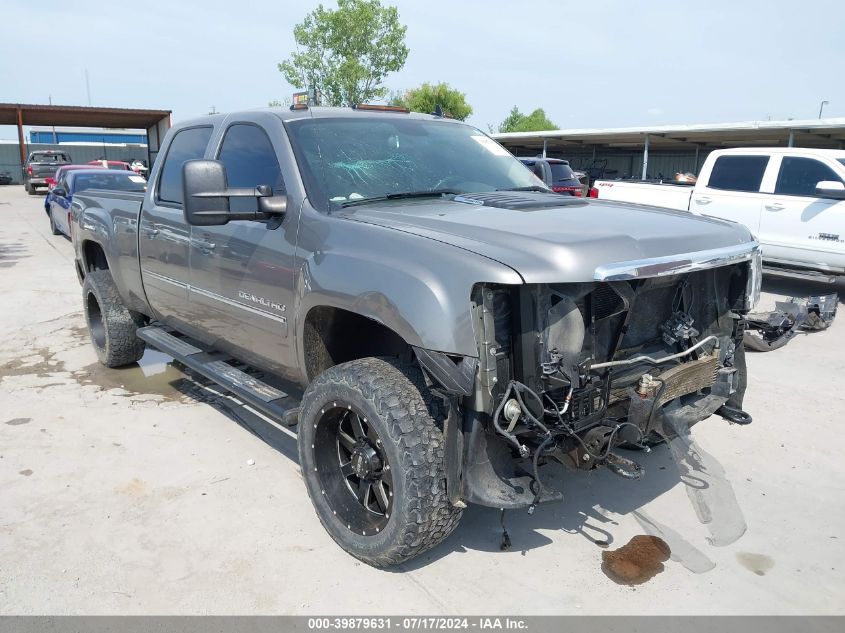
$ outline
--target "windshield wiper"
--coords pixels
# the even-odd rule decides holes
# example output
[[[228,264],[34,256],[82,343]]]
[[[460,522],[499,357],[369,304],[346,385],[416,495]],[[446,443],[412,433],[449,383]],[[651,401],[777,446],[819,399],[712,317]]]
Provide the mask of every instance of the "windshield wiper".
[[[344,202],[339,205],[343,208],[350,206],[375,202],[381,202],[390,200],[431,197],[440,197],[444,195],[457,195],[461,192],[447,189],[437,189],[435,190],[426,190],[403,192],[391,193],[384,196],[376,197],[364,198],[349,200]]]
[[[509,188],[497,189],[497,191],[510,191],[519,192],[521,191],[526,192],[544,192],[549,193],[553,192],[549,189],[535,185],[530,186],[518,187]]]

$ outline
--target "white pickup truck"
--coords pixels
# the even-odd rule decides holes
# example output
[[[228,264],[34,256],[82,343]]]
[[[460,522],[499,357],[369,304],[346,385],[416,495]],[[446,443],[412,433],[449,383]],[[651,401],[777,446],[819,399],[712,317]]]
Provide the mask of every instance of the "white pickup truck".
[[[696,214],[722,218],[743,224],[758,238],[766,265],[841,275],[845,274],[845,150],[831,150],[796,148],[749,148],[713,151],[708,157],[695,184],[676,184],[629,181],[597,180],[590,192],[590,197],[686,210]]]

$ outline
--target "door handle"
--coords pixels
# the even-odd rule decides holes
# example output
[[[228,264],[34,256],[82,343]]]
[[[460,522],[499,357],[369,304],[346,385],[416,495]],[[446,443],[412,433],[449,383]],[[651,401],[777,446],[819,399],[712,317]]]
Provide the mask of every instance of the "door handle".
[[[700,204],[704,205],[708,204],[712,201],[710,197],[702,196],[695,199],[696,204]]]
[[[196,240],[193,245],[201,251],[206,254],[210,254],[216,247],[216,243],[206,241]]]
[[[770,204],[764,205],[767,210],[772,211],[779,211],[783,209],[785,205],[778,203],[774,203]]]
[[[160,230],[155,228],[151,229],[147,228],[149,229],[144,229],[144,234],[150,239],[152,239],[157,236],[160,232]]]

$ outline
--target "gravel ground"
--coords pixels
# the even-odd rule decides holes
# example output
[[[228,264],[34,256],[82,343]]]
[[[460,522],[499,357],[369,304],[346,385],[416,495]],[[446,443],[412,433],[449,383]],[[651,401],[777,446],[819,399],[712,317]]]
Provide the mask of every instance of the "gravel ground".
[[[514,549],[501,553],[498,511],[471,506],[457,530],[444,544],[410,564],[388,571],[371,569],[342,552],[321,528],[303,488],[292,435],[245,410],[226,396],[185,376],[161,354],[149,351],[138,367],[112,371],[99,366],[86,336],[70,241],[50,234],[41,196],[27,196],[21,187],[0,187],[0,532],[0,613],[5,614],[748,614],[842,614],[845,610],[845,551],[840,527],[845,523],[845,464],[835,443],[845,405],[841,384],[845,323],[837,323],[828,331],[799,336],[785,348],[768,354],[748,354],[750,381],[745,408],[755,416],[752,426],[739,427],[714,417],[694,427],[693,438],[723,467],[748,527],[739,541],[718,548],[707,543],[708,529],[698,521],[667,446],[634,456],[647,469],[644,481],[628,482],[605,471],[575,474],[550,465],[546,476],[566,493],[564,503],[506,516]],[[615,584],[601,569],[603,553],[657,529],[674,554],[648,582],[635,586]],[[784,295],[819,292],[818,286],[768,279],[763,306]]]

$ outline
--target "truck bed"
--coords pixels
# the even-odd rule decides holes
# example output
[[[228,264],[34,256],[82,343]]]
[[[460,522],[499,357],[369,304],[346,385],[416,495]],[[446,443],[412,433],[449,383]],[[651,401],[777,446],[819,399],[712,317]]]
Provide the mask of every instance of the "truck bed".
[[[638,181],[614,180],[597,180],[594,184],[590,196],[600,199],[635,203],[681,210],[688,210],[693,187],[692,183],[673,183]]]

